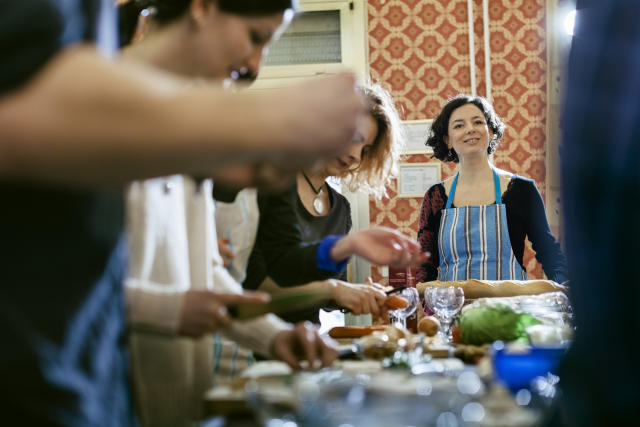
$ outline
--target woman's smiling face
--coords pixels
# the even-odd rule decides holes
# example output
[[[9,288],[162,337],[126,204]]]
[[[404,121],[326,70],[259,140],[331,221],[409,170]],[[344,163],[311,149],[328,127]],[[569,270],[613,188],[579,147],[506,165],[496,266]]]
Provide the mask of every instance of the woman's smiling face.
[[[493,137],[493,132],[489,130],[487,122],[483,113],[476,105],[470,103],[462,106],[454,110],[450,117],[448,125],[448,135],[444,138],[447,145],[455,150],[459,158],[469,155],[475,155],[483,153],[488,156],[488,150],[489,142]]]

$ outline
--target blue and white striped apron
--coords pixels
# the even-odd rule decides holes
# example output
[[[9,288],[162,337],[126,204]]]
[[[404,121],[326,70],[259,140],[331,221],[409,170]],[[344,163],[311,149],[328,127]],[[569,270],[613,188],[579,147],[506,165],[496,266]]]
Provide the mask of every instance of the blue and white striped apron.
[[[439,245],[440,267],[439,280],[445,281],[475,279],[486,280],[527,280],[527,275],[516,259],[511,246],[507,223],[506,209],[501,199],[500,183],[498,174],[493,169],[496,203],[491,205],[467,206],[456,208],[451,208],[455,193],[459,172],[455,177],[452,184],[445,208],[442,212],[438,239]]]

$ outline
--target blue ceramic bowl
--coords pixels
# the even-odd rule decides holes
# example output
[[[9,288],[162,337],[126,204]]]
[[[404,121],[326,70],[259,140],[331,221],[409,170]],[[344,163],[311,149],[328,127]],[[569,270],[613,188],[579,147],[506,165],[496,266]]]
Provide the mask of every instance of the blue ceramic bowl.
[[[545,376],[549,373],[556,374],[559,364],[567,349],[567,346],[541,347],[530,347],[524,352],[509,352],[501,342],[496,342],[493,346],[493,363],[495,375],[497,379],[505,384],[508,388],[514,392],[523,388],[528,388],[536,377]]]

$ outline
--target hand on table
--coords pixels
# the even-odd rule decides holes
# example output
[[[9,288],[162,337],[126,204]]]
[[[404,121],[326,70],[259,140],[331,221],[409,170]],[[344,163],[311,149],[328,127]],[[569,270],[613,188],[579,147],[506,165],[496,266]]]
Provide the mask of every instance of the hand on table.
[[[424,263],[430,255],[422,252],[418,242],[399,232],[385,227],[375,227],[347,235],[337,241],[331,250],[330,256],[334,261],[339,262],[353,255],[357,255],[377,265],[386,265],[394,267],[417,267]]]
[[[317,330],[309,321],[296,324],[292,329],[282,331],[276,334],[271,344],[271,352],[274,357],[286,363],[293,369],[297,370],[302,369],[300,361],[306,361],[309,368],[315,368],[317,359],[321,362],[322,367],[329,366],[338,357],[338,353],[332,341],[326,340],[319,335]]]
[[[268,302],[270,299],[269,295],[261,292],[245,292],[244,294],[222,293],[215,292],[208,290],[197,290],[191,289],[184,294],[183,304],[177,333],[193,337],[198,337],[204,334],[213,332],[221,328],[225,328],[231,326],[232,320],[228,315],[226,307],[233,304],[246,303],[262,304]]]

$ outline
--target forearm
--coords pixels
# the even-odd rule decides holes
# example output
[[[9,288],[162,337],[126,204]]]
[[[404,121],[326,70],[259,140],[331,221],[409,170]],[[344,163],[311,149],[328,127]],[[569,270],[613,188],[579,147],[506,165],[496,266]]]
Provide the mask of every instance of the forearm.
[[[532,231],[528,236],[538,261],[542,266],[544,272],[549,279],[560,283],[568,280],[566,261],[559,242],[555,238],[550,229],[544,210],[539,210],[537,216],[534,221],[536,223],[531,227]]]
[[[552,280],[559,282],[565,282],[568,278],[566,260],[561,248],[560,244],[556,239],[551,230],[546,214],[543,201],[541,196],[534,184],[531,184],[529,191],[526,195],[527,199],[524,204],[525,208],[521,214],[524,221],[527,232],[527,236],[531,242],[536,258],[541,265],[547,277]]]
[[[329,253],[331,260],[337,263],[341,262],[351,257],[356,251],[356,247],[357,241],[351,237],[353,235],[347,235],[342,238],[338,239],[332,247]]]
[[[291,329],[291,325],[271,313],[245,322],[234,322],[231,328],[221,331],[225,337],[234,341],[242,346],[250,349],[266,357],[271,357],[271,345],[274,338],[279,332]]]
[[[181,172],[195,174],[208,172],[218,164],[240,161],[263,159],[279,142],[268,113],[272,111],[266,98],[252,94],[229,94],[210,86],[184,89],[184,82],[141,66],[109,63],[90,48],[75,48],[61,54],[46,67],[25,88],[0,98],[0,177],[49,181],[81,186],[86,185],[121,183],[135,179]]]
[[[290,287],[280,287],[271,277],[267,277],[260,286],[259,290],[267,292],[274,295],[282,295],[293,294],[301,292],[314,292],[326,294],[327,296],[334,297],[335,290],[337,286],[337,281],[332,279],[319,281],[314,281],[301,285]]]
[[[287,313],[283,317],[288,320],[294,322],[308,317],[315,306],[316,310],[322,308],[329,309],[340,308],[335,304],[339,296],[341,281],[335,279],[319,280],[300,285],[289,287],[281,287],[270,277],[266,277],[258,289],[261,291],[266,292],[272,295],[284,295],[297,294],[303,292],[313,293],[318,295],[316,304],[311,308],[302,309]]]
[[[562,252],[560,245],[555,239],[552,239],[545,243],[543,250],[539,245],[537,245],[536,256],[537,260],[541,263],[544,272],[548,279],[561,283],[568,280],[568,275],[565,256]]]
[[[320,268],[318,262],[317,251],[319,244],[315,243],[313,244],[302,244],[298,247],[285,252],[280,252],[280,257],[276,258],[271,258],[267,266],[267,273],[282,287],[287,287],[296,286],[314,281],[319,281],[338,277],[340,272]]]

